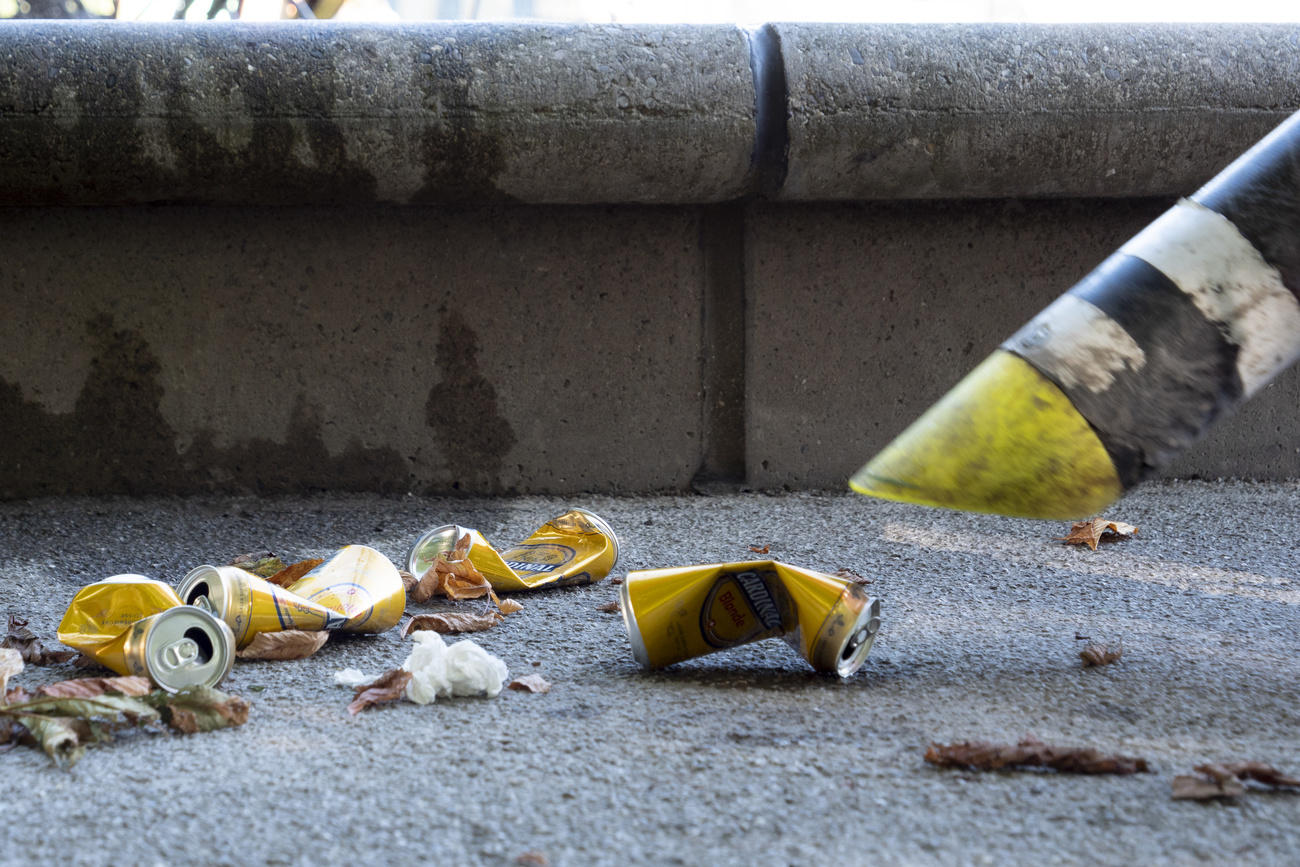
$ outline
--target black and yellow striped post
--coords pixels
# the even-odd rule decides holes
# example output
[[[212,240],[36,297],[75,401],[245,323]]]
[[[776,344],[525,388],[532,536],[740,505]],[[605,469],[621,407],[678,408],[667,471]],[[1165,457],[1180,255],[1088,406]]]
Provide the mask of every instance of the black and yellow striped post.
[[[1037,518],[1076,518],[1095,514],[1200,437],[1212,423],[1259,390],[1300,355],[1300,114],[1295,114],[1190,198],[1179,202],[1028,323],[851,478],[852,488],[864,494],[922,504]]]

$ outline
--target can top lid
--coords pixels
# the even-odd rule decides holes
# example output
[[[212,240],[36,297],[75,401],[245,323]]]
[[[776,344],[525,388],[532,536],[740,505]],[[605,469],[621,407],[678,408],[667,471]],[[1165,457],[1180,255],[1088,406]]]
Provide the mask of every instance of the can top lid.
[[[570,511],[581,513],[597,526],[601,533],[609,538],[613,546],[614,552],[614,559],[609,568],[612,573],[617,566],[621,553],[620,542],[615,532],[605,519],[593,512],[584,508],[574,507]]]
[[[457,524],[448,524],[433,528],[418,538],[409,551],[406,562],[406,570],[418,578],[430,568],[440,553],[453,550],[459,537],[470,530]]]
[[[860,610],[836,661],[836,673],[843,678],[849,677],[862,666],[873,644],[881,623],[880,617],[881,607],[879,599],[873,598]]]
[[[229,609],[233,597],[227,576],[224,572],[238,567],[218,567],[210,565],[200,565],[191,570],[179,583],[176,592],[184,604],[200,606],[223,620],[230,614]]]
[[[224,679],[233,665],[235,644],[233,633],[225,623],[208,612],[194,606],[185,605],[170,609],[153,618],[144,643],[144,662],[149,675],[158,686],[171,693],[190,686],[214,686]]]

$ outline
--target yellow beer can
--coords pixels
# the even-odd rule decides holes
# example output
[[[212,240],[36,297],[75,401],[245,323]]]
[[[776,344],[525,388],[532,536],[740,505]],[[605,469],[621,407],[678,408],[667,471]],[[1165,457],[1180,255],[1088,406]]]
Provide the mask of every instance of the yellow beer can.
[[[183,601],[168,584],[136,574],[123,574],[110,577],[81,588],[75,595],[57,629],[58,640],[69,647],[85,652],[113,640],[138,621],[182,605]]]
[[[343,628],[348,618],[320,604],[308,600],[238,567],[202,565],[191,570],[178,585],[177,594],[184,603],[203,608],[225,622],[234,634],[237,648],[246,647],[258,633],[291,630],[317,631]]]
[[[406,600],[405,587],[398,569],[384,554],[368,546],[351,545],[340,550],[287,588],[290,592],[343,616],[346,620],[338,628],[345,632],[378,633],[391,628],[399,622],[405,610]]]
[[[478,530],[451,524],[432,529],[419,538],[408,553],[407,570],[420,577],[430,568],[441,553],[452,550],[460,539],[468,533],[471,542],[467,557],[492,585],[494,590],[505,592],[595,583],[606,577],[616,566],[620,553],[619,540],[610,526],[603,518],[585,509],[573,508],[546,522],[526,539],[501,552],[492,547]]]
[[[839,577],[770,560],[631,571],[620,589],[621,609],[636,660],[645,668],[656,668],[771,637],[781,637],[817,670],[849,677],[864,663],[880,626],[880,602],[855,583]]]
[[[146,676],[162,689],[172,693],[193,686],[216,686],[229,673],[235,658],[234,636],[227,624],[205,610],[192,606],[178,606],[138,621],[110,642],[85,650],[89,656],[119,674]]]

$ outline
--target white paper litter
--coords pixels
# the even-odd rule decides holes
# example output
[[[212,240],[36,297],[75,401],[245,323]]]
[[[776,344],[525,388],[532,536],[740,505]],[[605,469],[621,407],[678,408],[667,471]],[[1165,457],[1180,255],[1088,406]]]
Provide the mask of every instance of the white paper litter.
[[[9,678],[20,673],[24,667],[24,662],[20,650],[9,648],[0,648],[0,704],[3,704]]]
[[[366,684],[373,680],[373,676],[367,675],[355,668],[348,668],[335,673],[333,682],[337,685],[353,688]]]
[[[412,636],[415,646],[401,668],[414,675],[406,688],[406,697],[416,703],[427,704],[439,697],[480,695],[495,696],[500,693],[508,676],[508,670],[503,661],[489,653],[471,640],[463,640],[448,646],[440,634],[428,630],[416,632]]]

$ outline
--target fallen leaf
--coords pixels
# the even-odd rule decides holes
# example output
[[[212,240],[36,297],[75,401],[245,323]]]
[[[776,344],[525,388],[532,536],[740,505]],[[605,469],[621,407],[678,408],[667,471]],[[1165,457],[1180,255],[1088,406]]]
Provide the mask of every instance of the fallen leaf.
[[[925,761],[943,767],[969,768],[975,770],[997,770],[1020,767],[1046,767],[1062,772],[1088,774],[1131,774],[1150,770],[1144,759],[1104,753],[1091,748],[1066,748],[1047,745],[1032,737],[1026,737],[1014,746],[981,741],[969,741],[945,745],[931,743],[924,757]]]
[[[0,701],[0,706],[8,704],[24,703],[32,700],[34,696],[21,686],[9,688]]]
[[[1281,787],[1300,788],[1300,779],[1285,775],[1273,767],[1260,762],[1235,762],[1199,766],[1194,769],[1204,773],[1213,773],[1210,768],[1220,769],[1243,780],[1250,780],[1273,787]]]
[[[525,691],[536,694],[548,693],[552,685],[538,674],[528,674],[512,680],[506,687],[516,691]]]
[[[874,583],[874,579],[867,578],[847,568],[842,568],[837,570],[833,574],[837,577],[862,585]]]
[[[241,725],[247,722],[250,707],[247,701],[238,696],[228,694],[211,687],[194,686],[172,694],[157,690],[144,698],[159,711],[164,722],[175,731],[183,733],[206,732]]]
[[[98,669],[107,671],[108,669],[95,659],[83,653],[78,653],[76,657],[72,660],[73,667],[82,670]]]
[[[282,587],[288,587],[325,561],[321,557],[303,560],[283,568],[266,579],[269,583]]]
[[[154,690],[153,683],[146,677],[136,676],[102,677],[72,679],[45,685],[37,688],[36,692],[38,696],[52,698],[91,698],[108,693],[115,693],[133,697],[140,697],[148,694]]]
[[[1228,798],[1240,796],[1246,791],[1244,785],[1234,777],[1224,781],[1215,780],[1203,776],[1189,775],[1174,776],[1171,785],[1171,799],[1207,800],[1215,798]]]
[[[758,546],[749,546],[749,550],[754,553],[759,554],[768,554],[770,551],[770,545],[764,545],[760,547]]]
[[[432,614],[416,615],[404,626],[400,636],[405,637],[416,631],[429,630],[444,634],[455,634],[482,631],[493,627],[502,621],[503,615],[496,611],[483,612],[445,612]]]
[[[77,656],[77,650],[53,650],[43,643],[28,627],[28,621],[12,614],[8,616],[7,635],[0,643],[0,649],[13,649],[19,651],[25,664],[41,666],[65,662]]]
[[[516,864],[525,867],[549,867],[549,861],[546,856],[542,853],[534,851],[530,851],[521,854],[514,859]]]
[[[1089,643],[1079,654],[1085,667],[1104,666],[1119,661],[1123,654],[1123,645],[1116,645]]]
[[[348,705],[348,712],[354,716],[362,710],[377,704],[395,701],[402,698],[406,687],[413,677],[412,673],[399,668],[385,672],[366,685],[357,687],[355,699]]]
[[[0,653],[0,697],[6,696],[8,679],[20,673],[24,667],[24,662],[21,652],[12,648],[1,648]]]
[[[487,595],[491,589],[490,583],[468,558],[468,544],[462,549],[461,542],[469,543],[471,538],[467,533],[452,551],[441,552],[410,593],[415,602],[424,602],[436,595],[442,595],[454,600],[477,598]]]
[[[237,567],[265,579],[275,575],[286,568],[286,564],[276,555],[269,551],[244,553],[232,559],[229,565]]]
[[[624,579],[621,577],[614,577],[609,579],[609,583],[616,586],[624,583]]]
[[[616,600],[596,607],[598,611],[606,613],[621,613],[621,604]]]
[[[510,598],[503,599],[498,596],[493,589],[489,588],[489,596],[491,600],[496,606],[503,616],[507,616],[525,608],[522,604]]]
[[[406,592],[410,594],[419,582],[419,578],[409,571],[403,570],[399,570],[399,576],[402,580]]]
[[[1131,537],[1138,531],[1137,527],[1126,523],[1099,518],[1085,521],[1074,522],[1068,535],[1059,539],[1067,544],[1078,545],[1086,545],[1092,550],[1097,550],[1098,543],[1103,541],[1112,542]]]
[[[286,631],[260,633],[256,634],[248,645],[236,652],[236,658],[247,660],[295,660],[309,657],[321,648],[328,640],[330,633],[325,631],[284,630]]]
[[[18,704],[8,704],[0,708],[0,725],[9,722],[19,724],[24,730],[23,737],[28,737],[58,764],[67,766],[76,762],[88,746],[112,740],[114,733],[123,729],[150,726],[158,721],[159,713],[139,698],[114,694],[105,694],[90,698],[40,698]]]

